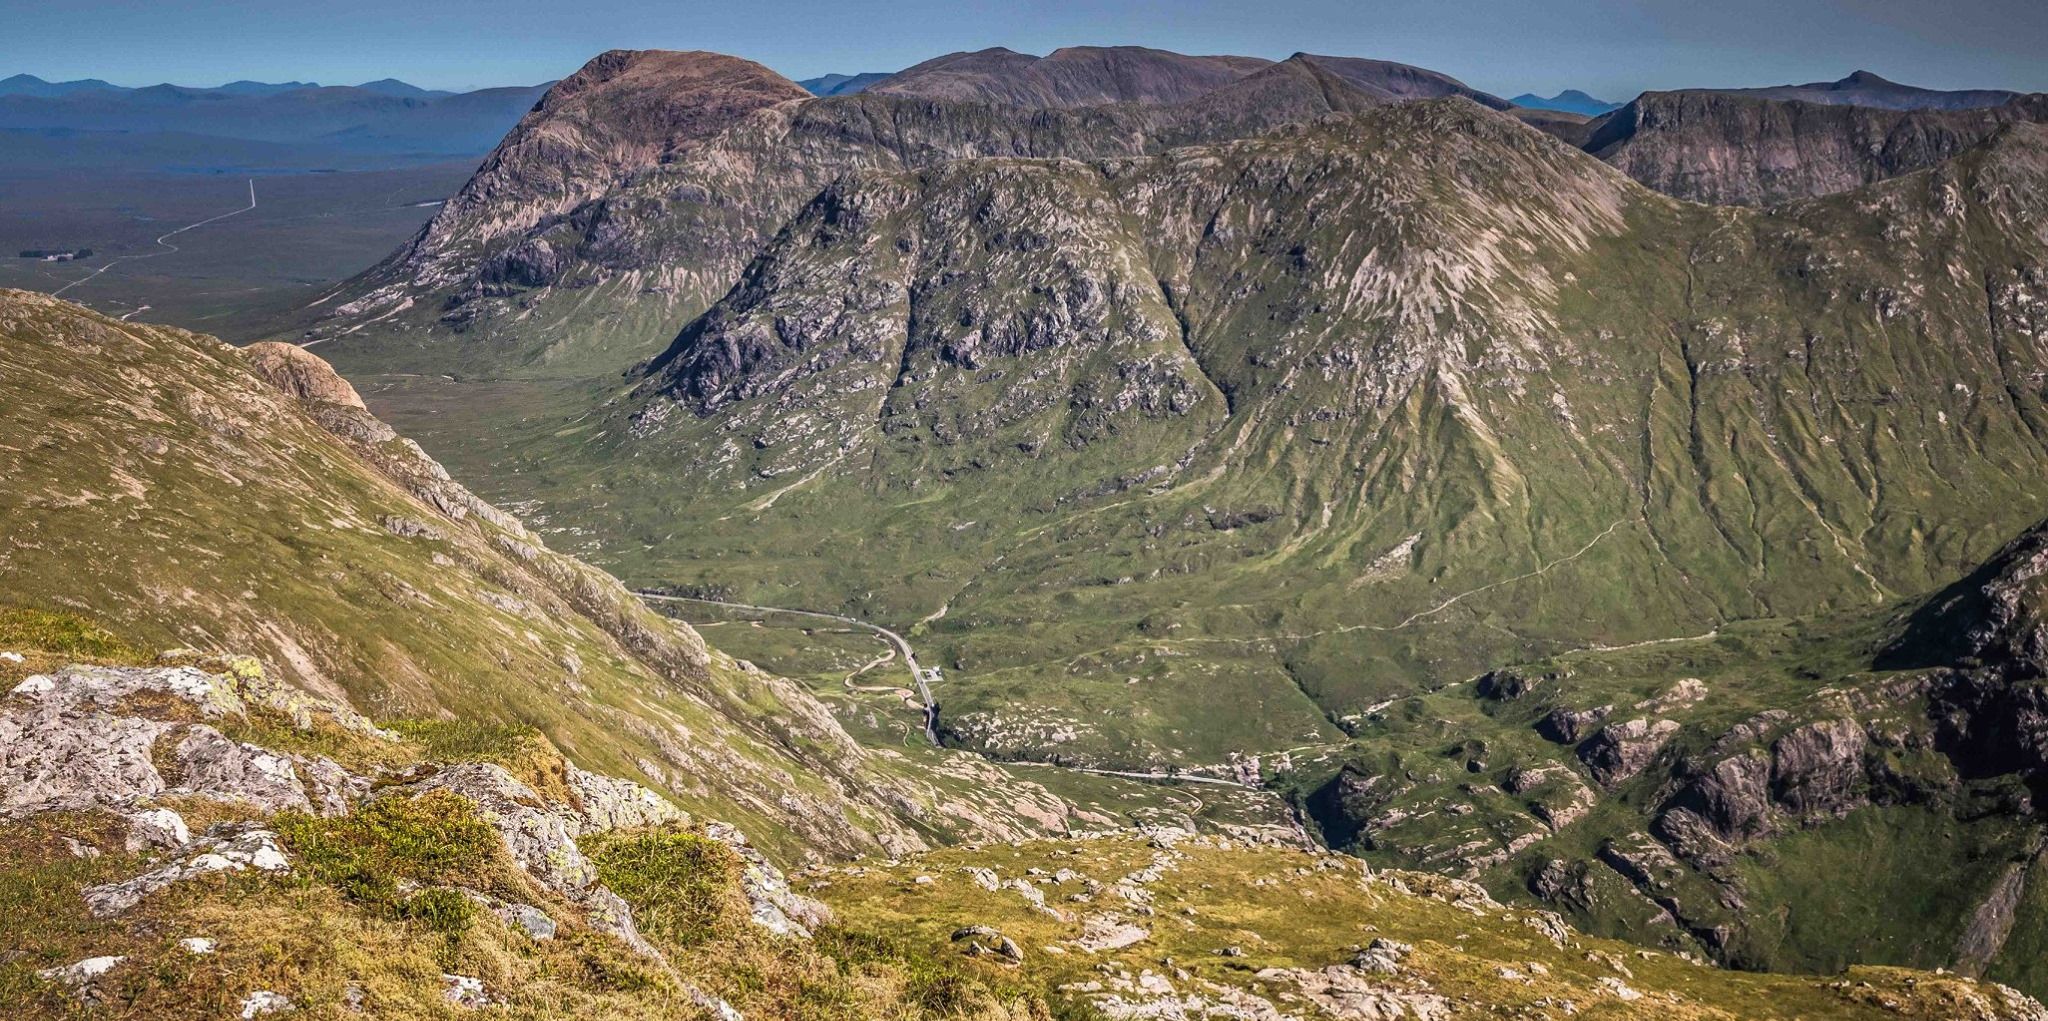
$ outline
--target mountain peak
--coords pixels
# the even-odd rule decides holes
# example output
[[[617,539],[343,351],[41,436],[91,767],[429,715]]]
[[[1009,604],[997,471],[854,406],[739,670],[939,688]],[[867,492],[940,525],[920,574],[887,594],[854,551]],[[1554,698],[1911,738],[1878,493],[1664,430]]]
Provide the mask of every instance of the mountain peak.
[[[621,178],[656,165],[762,108],[812,97],[803,87],[757,62],[713,52],[615,49],[598,55],[573,74],[554,85],[499,144],[459,194],[449,201],[407,249],[406,259],[435,258],[458,239],[485,240],[522,230],[606,190]]]

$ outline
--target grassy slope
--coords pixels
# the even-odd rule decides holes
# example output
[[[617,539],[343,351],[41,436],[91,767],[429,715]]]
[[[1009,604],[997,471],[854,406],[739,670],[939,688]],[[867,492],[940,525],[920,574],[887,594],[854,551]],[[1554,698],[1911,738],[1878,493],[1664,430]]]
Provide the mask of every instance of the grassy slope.
[[[253,376],[235,350],[206,337],[115,322],[35,295],[0,293],[0,385],[8,428],[0,452],[7,484],[0,488],[0,578],[10,604],[83,613],[144,650],[181,646],[254,653],[309,690],[345,696],[377,717],[449,715],[535,726],[587,767],[644,778],[689,808],[760,830],[765,844],[786,856],[909,847],[954,833],[1064,827],[1066,807],[1048,794],[961,755],[864,752],[804,689],[705,649],[696,635],[650,612],[603,575],[541,548],[515,524],[435,481],[406,443],[370,429],[364,442],[345,442],[309,417],[316,413],[355,429],[370,421],[345,408],[301,406]],[[1145,789],[1103,782],[1093,800],[1112,801],[1122,789],[1147,802]],[[401,536],[386,525],[402,518],[430,531]],[[459,520],[420,498],[424,491],[462,512]]]
[[[1622,944],[1575,938],[1569,948],[1555,945],[1509,910],[1461,908],[1446,902],[1457,897],[1422,875],[1361,880],[1355,862],[1284,851],[1183,846],[1187,858],[1148,886],[1156,913],[1135,917],[1152,935],[1129,948],[1097,954],[1046,949],[1080,936],[1084,914],[1102,911],[1130,913],[1110,887],[1081,904],[1069,896],[1087,891],[1080,879],[1056,880],[1052,874],[1065,868],[1108,884],[1156,862],[1156,846],[1128,838],[943,851],[899,866],[816,870],[816,890],[851,924],[888,928],[914,947],[939,955],[960,953],[949,934],[965,925],[989,925],[1018,941],[1026,957],[1021,973],[1049,984],[1100,982],[1152,972],[1190,993],[1217,986],[1271,993],[1287,990],[1287,982],[1260,969],[1321,966],[1345,961],[1361,946],[1379,937],[1415,945],[1397,985],[1419,983],[1450,999],[1454,1016],[1530,1011],[1546,1017],[1570,1000],[1581,1017],[1640,1017],[1646,1009],[1666,1017],[1755,1019],[1885,1016],[1888,1010],[1942,1014],[1960,1009],[1949,990],[1922,978],[1912,993],[1901,991],[1905,973],[1875,968],[1853,968],[1842,982],[1722,971]],[[993,868],[1004,880],[1042,869],[1035,880],[1064,920],[1035,910],[1010,888],[989,892],[962,873],[968,867]],[[1613,962],[1626,962],[1626,983],[1646,996],[1632,1005],[1598,990],[1598,979],[1622,977]],[[1503,965],[1528,977],[1522,981],[1500,975]],[[1235,946],[1243,956],[1220,956],[1218,950]]]

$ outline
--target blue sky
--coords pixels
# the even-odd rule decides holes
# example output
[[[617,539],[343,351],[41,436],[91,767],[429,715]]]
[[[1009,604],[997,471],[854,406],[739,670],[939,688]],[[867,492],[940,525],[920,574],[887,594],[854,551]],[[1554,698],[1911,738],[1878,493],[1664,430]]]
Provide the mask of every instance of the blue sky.
[[[213,84],[240,78],[351,83],[393,75],[426,87],[461,88],[538,82],[566,75],[595,53],[612,47],[710,49],[747,56],[798,79],[833,71],[892,70],[939,53],[997,45],[1038,53],[1070,44],[1143,44],[1187,52],[1238,53],[1280,58],[1298,50],[1401,60],[1444,71],[1500,95],[1575,87],[1618,100],[1648,88],[1749,85],[1832,79],[1860,67],[1915,85],[2048,90],[2048,0],[1555,0],[1135,0],[1123,3],[817,0],[710,3],[637,0],[376,0],[285,3],[274,0],[0,0],[0,76],[23,71],[53,80],[96,76],[121,84]]]

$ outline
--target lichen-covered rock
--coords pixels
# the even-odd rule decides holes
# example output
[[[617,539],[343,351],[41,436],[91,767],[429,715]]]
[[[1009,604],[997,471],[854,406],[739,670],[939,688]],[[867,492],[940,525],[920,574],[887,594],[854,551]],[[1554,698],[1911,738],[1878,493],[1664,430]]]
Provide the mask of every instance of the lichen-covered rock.
[[[180,777],[179,786],[208,796],[247,802],[269,813],[291,809],[308,810],[312,808],[291,758],[250,744],[233,741],[207,725],[195,725],[187,728],[173,750]]]
[[[60,982],[83,993],[90,984],[107,974],[127,960],[126,955],[108,955],[84,959],[69,965],[41,970],[38,974],[44,978]]]
[[[124,841],[125,849],[132,854],[154,849],[177,849],[190,842],[191,836],[186,821],[177,813],[167,808],[154,808],[139,811],[128,816],[128,830]]]
[[[240,1005],[239,1017],[244,1021],[267,1015],[292,1011],[295,1006],[291,1000],[283,995],[269,990],[258,990],[249,994]]]
[[[269,681],[253,660],[233,659],[215,673],[192,666],[135,667],[75,666],[25,679],[0,704],[0,812],[21,813],[102,807],[125,811],[166,793],[245,803],[267,811],[294,809],[339,813],[366,790],[368,784],[325,758],[286,755],[230,739],[209,722],[245,716],[254,705],[282,712],[310,727],[315,713],[362,734],[383,734],[351,710]],[[298,774],[303,765],[315,776],[310,786]]]
[[[276,874],[288,873],[291,867],[289,859],[277,842],[276,834],[266,829],[245,828],[229,831],[212,838],[204,851],[167,864],[129,880],[86,888],[83,895],[90,912],[96,917],[104,918],[120,914],[154,893],[180,882],[216,873],[255,871]]]
[[[742,888],[750,903],[754,922],[779,935],[792,935],[808,938],[813,930],[831,921],[831,910],[820,902],[792,892],[784,874],[749,844],[744,834],[729,825],[714,822],[707,826],[707,834],[731,848],[743,860]]]
[[[474,977],[444,973],[441,977],[444,988],[444,998],[451,1004],[460,1008],[473,1009],[487,1006],[492,1002],[486,991],[482,980]]]
[[[568,784],[576,799],[576,808],[587,829],[602,830],[659,825],[688,824],[689,815],[652,790],[633,781],[592,773],[572,765],[567,770]]]

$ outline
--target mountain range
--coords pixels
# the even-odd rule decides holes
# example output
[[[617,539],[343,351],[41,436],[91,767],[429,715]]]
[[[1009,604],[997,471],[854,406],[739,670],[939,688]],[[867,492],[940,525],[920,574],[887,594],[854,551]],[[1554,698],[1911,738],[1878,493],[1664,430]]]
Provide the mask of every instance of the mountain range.
[[[108,169],[191,168],[188,138],[219,139],[231,149],[249,141],[290,147],[298,161],[318,166],[342,156],[370,156],[413,161],[473,157],[488,151],[546,91],[547,85],[457,93],[423,90],[391,78],[350,87],[324,87],[302,82],[280,83],[235,82],[215,88],[194,89],[166,84],[132,89],[109,86],[98,80],[54,83],[19,75],[0,82],[0,130],[42,147],[114,152],[114,159],[98,164]]]
[[[84,79],[52,83],[33,75],[16,74],[0,80],[0,95],[26,95],[46,98],[88,92],[126,93],[166,88],[195,93],[215,93],[223,95],[266,95],[322,88],[317,83],[298,81],[275,83],[239,80],[214,87],[186,88],[167,84],[140,88],[117,86],[99,79]],[[392,95],[425,98],[443,98],[456,94],[445,90],[426,90],[394,78],[386,78],[360,84],[352,88]]]
[[[416,237],[246,350],[24,294],[0,294],[14,421],[0,578],[90,661],[74,670],[51,638],[30,650],[108,718],[54,734],[195,725],[176,699],[92,695],[159,645],[253,654],[337,720],[365,712],[404,739],[383,761],[336,736],[330,772],[287,726],[233,731],[348,789],[332,818],[361,819],[452,790],[499,819],[513,861],[474,904],[518,904],[631,947],[644,929],[726,1008],[807,1017],[803,996],[874,997],[845,1015],[1060,1017],[1062,992],[1111,1017],[1448,1017],[1502,1013],[1732,1017],[2045,1017],[2048,884],[2041,883],[2048,469],[2048,114],[2043,96],[1932,93],[1860,74],[1830,86],[1653,92],[1597,116],[1520,108],[1433,71],[1368,58],[1191,56],[1126,46],[953,53],[871,81],[797,81],[714,52],[607,51],[546,91]],[[446,949],[435,971],[504,991],[530,966],[569,999],[632,991],[613,966],[539,967],[487,923],[488,950]],[[812,995],[759,979],[800,965],[731,951],[731,919],[803,928]],[[727,872],[688,871],[633,840],[694,840],[691,861],[730,861],[726,830],[682,824],[653,805],[740,824],[767,853]],[[383,922],[420,923],[429,908],[351,879],[335,887]],[[292,980],[336,1001],[420,985],[322,974]],[[51,970],[87,947],[81,926],[36,951]],[[305,824],[282,815],[282,849],[313,866]],[[161,768],[205,779],[230,773],[178,751]],[[945,974],[951,1000],[916,996],[920,974]],[[805,883],[842,921],[781,895]]]
[[[1624,104],[1597,99],[1580,90],[1568,89],[1550,97],[1541,97],[1531,93],[1525,93],[1514,97],[1509,101],[1519,108],[1557,111],[1593,117],[1610,112]]]

